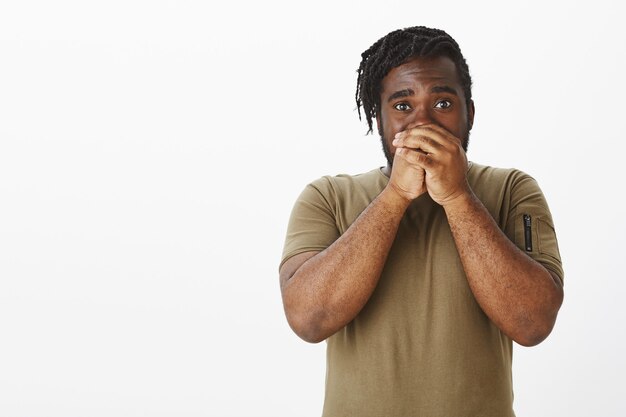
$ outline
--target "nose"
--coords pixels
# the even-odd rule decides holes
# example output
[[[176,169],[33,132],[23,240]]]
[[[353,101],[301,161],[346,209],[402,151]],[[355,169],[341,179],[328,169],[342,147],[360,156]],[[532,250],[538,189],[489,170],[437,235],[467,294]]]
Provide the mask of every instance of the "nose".
[[[420,105],[419,107],[415,108],[411,115],[411,118],[407,127],[409,129],[433,123],[434,121],[430,112],[430,108],[425,105]]]

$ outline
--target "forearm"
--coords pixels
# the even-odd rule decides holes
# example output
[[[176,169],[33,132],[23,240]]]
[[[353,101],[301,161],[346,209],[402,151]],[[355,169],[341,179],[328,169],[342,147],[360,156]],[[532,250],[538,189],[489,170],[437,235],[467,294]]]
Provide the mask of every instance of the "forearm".
[[[471,191],[444,207],[470,287],[476,299],[485,313],[504,333],[522,345],[535,345],[542,341],[551,331],[563,298],[562,288],[544,267],[521,251],[500,229],[486,209]]]
[[[325,339],[349,323],[361,310],[375,289],[388,254],[397,232],[398,226],[409,202],[387,187],[361,214],[342,236],[326,249],[308,260],[287,280],[283,287],[283,300],[288,321],[296,333],[305,340],[312,342],[318,342]]]

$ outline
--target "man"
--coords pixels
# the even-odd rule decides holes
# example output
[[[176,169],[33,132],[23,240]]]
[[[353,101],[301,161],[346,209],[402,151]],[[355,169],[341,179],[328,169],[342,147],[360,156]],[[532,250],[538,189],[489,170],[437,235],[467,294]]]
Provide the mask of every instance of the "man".
[[[414,27],[389,33],[362,54],[357,83],[357,109],[363,110],[371,132],[375,118],[388,165],[357,176],[324,177],[307,186],[296,203],[291,216],[280,271],[282,297],[289,325],[304,340],[315,343],[327,339],[327,374],[323,416],[450,416],[514,417],[511,366],[513,341],[528,347],[539,343],[550,334],[563,298],[563,273],[550,211],[536,181],[518,170],[493,168],[468,162],[466,152],[475,112],[469,70],[457,43],[442,30]]]

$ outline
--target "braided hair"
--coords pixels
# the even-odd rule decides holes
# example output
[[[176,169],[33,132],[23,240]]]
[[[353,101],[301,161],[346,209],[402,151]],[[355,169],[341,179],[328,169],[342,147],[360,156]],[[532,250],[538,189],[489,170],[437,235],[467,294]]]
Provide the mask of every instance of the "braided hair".
[[[467,64],[456,41],[443,30],[429,28],[422,26],[416,26],[391,32],[377,41],[368,49],[361,54],[362,60],[357,71],[358,75],[356,93],[356,99],[358,115],[361,121],[361,107],[366,118],[369,129],[367,133],[372,133],[373,120],[380,111],[380,98],[382,81],[389,71],[415,57],[434,56],[446,56],[454,61],[466,100],[467,108],[470,109],[471,93],[471,78]]]

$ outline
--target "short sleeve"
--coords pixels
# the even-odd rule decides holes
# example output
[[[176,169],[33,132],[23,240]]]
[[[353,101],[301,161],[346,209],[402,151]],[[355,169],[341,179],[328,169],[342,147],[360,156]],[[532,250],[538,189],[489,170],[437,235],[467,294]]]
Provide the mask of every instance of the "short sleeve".
[[[509,237],[514,237],[514,243],[525,253],[558,276],[563,284],[564,274],[553,220],[546,200],[536,181],[526,174],[521,173],[512,183],[510,210],[505,232]]]
[[[307,251],[322,251],[331,245],[340,235],[336,220],[334,202],[328,191],[329,187],[325,187],[327,179],[323,178],[306,186],[294,204],[289,221],[281,262],[279,268],[291,257]]]

